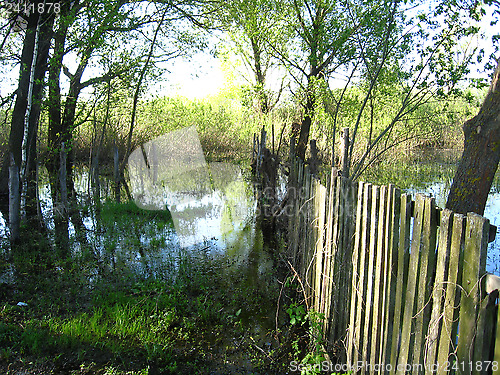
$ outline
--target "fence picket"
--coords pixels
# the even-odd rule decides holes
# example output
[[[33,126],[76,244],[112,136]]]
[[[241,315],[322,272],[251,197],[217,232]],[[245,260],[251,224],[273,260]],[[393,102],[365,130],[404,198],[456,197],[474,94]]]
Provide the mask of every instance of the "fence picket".
[[[314,292],[314,309],[319,312],[321,293],[322,276],[324,252],[325,211],[326,193],[326,188],[316,180],[314,182],[315,197],[314,204],[314,216],[317,221],[315,227],[314,245],[315,247],[315,269],[314,273],[315,280],[313,288]]]
[[[342,234],[341,251],[339,262],[340,265],[338,273],[340,281],[339,295],[347,296],[351,296],[352,276],[352,236],[354,235],[353,214],[353,203],[357,194],[356,185],[353,186],[348,179],[342,179],[343,184],[342,187],[343,192],[342,197],[343,222],[342,223],[343,230]],[[340,298],[338,326],[336,332],[336,341],[341,340],[345,338],[345,334],[348,328],[349,298]],[[347,359],[342,351],[340,361],[345,363]]]
[[[461,279],[461,268],[463,256],[463,242],[465,234],[465,216],[458,214],[453,214],[449,269],[448,277],[446,283],[445,299],[441,321],[441,331],[439,335],[438,346],[437,362],[439,366],[437,370],[437,375],[443,375],[449,372],[448,364],[450,360],[450,353],[455,353],[456,347],[456,338],[458,327],[458,309],[461,291],[460,287]]]
[[[398,361],[400,344],[401,331],[405,302],[405,294],[407,283],[409,266],[410,242],[411,205],[411,200],[410,196],[402,193],[400,209],[401,210],[400,219],[398,251],[398,264],[396,282],[396,295],[394,311],[394,322],[390,362],[391,368],[395,369]]]
[[[459,331],[459,335],[457,351],[457,358],[459,363],[465,363],[465,366],[459,368],[459,373],[470,374],[472,369],[469,364],[473,359],[473,354],[474,340],[476,333],[476,323],[478,308],[480,301],[480,280],[481,274],[484,274],[484,264],[480,258],[486,259],[487,242],[489,230],[489,221],[486,219],[474,213],[467,213],[467,220],[464,253],[468,256],[464,258],[462,281],[462,285],[463,291],[460,302]]]
[[[325,254],[323,268],[323,287],[321,308],[320,312],[324,314],[325,318],[324,325],[324,331],[327,332],[328,328],[328,322],[330,321],[331,313],[330,297],[332,294],[333,284],[333,277],[332,273],[334,260],[333,253],[333,222],[336,194],[336,185],[337,176],[332,172],[328,197],[327,224],[325,246]]]
[[[472,374],[488,374],[491,365],[484,361],[485,354],[490,354],[493,348],[492,335],[495,326],[496,310],[496,301],[499,295],[499,291],[495,290],[484,298],[481,303],[478,316],[477,331],[474,348],[473,367]]]
[[[446,287],[445,280],[447,280],[448,272],[447,272],[450,260],[451,241],[452,233],[452,225],[453,215],[452,211],[446,209],[442,212],[441,217],[439,239],[436,267],[436,276],[432,298],[432,312],[429,327],[429,334],[426,341],[425,352],[425,362],[426,366],[425,373],[430,375],[434,372],[430,366],[436,363],[438,344],[438,340],[442,322],[442,316],[444,308],[444,300]]]
[[[360,254],[361,240],[360,235],[355,235],[354,246],[352,257],[352,264],[353,268],[352,273],[352,291],[350,300],[350,304],[348,336],[347,357],[347,363],[353,364],[353,350],[355,347],[354,343],[355,331],[355,318],[358,306],[359,298],[359,289],[360,267],[362,266],[360,263]],[[358,184],[356,221],[355,234],[360,234],[362,230],[362,221],[363,199],[364,190],[363,188],[364,182],[359,182]]]
[[[380,201],[380,188],[377,186],[372,186],[372,206],[370,224],[370,231],[369,246],[367,254],[368,258],[368,269],[365,276],[367,279],[367,284],[365,304],[365,310],[364,333],[362,353],[366,360],[371,357],[372,348],[371,345],[373,337],[372,329],[373,321],[373,314],[372,310],[373,302],[374,272],[377,246],[378,222],[378,216]],[[362,367],[362,374],[366,373],[366,367]]]
[[[368,337],[364,335],[362,331],[365,326],[365,321],[367,318],[366,312],[367,300],[368,266],[367,257],[369,253],[369,243],[371,222],[372,200],[372,184],[364,184],[363,189],[363,202],[362,213],[363,213],[361,233],[356,234],[360,237],[360,262],[359,275],[357,307],[358,314],[356,314],[356,318],[353,349],[354,353],[352,364],[356,364],[359,360],[363,359],[363,347],[365,346],[364,342]]]
[[[415,337],[412,364],[424,364],[424,349],[431,313],[431,306],[430,302],[434,280],[434,273],[436,258],[436,234],[437,230],[435,202],[433,198],[425,198],[424,205],[424,223],[422,232],[420,261],[417,294],[417,314],[415,320]],[[421,373],[420,368],[413,373]]]
[[[388,228],[387,243],[386,271],[383,283],[386,289],[386,297],[384,301],[385,311],[384,315],[385,321],[384,335],[381,350],[381,355],[379,363],[391,364],[391,353],[393,332],[395,316],[396,294],[396,287],[398,283],[397,275],[398,271],[398,253],[399,233],[401,202],[400,191],[392,185],[389,185],[389,195],[387,215],[386,220],[386,224]]]
[[[343,195],[344,179],[341,177],[337,179],[334,218],[332,245],[333,268],[332,279],[332,295],[335,296],[341,295],[341,279],[340,275],[343,270],[343,232],[344,228],[342,224],[344,223]],[[329,327],[329,336],[331,341],[335,342],[338,338],[338,334],[340,323],[341,305],[342,299],[338,298],[331,298],[330,304],[335,317]]]
[[[379,362],[381,335],[383,334],[382,319],[382,314],[383,306],[382,302],[383,296],[382,297],[384,284],[382,282],[383,275],[385,274],[385,270],[383,266],[385,262],[385,248],[384,248],[386,236],[384,221],[387,207],[386,203],[387,187],[383,185],[380,189],[380,202],[378,212],[378,217],[376,249],[374,256],[375,266],[374,265],[373,286],[373,301],[372,308],[373,312],[372,319],[372,331],[371,338],[372,342],[371,346],[370,359],[370,364],[378,364]]]
[[[414,335],[414,321],[413,317],[417,313],[416,309],[417,305],[416,300],[418,295],[417,290],[419,274],[420,258],[420,253],[422,245],[422,232],[424,224],[425,212],[425,197],[417,193],[415,201],[415,217],[413,225],[412,238],[410,252],[409,274],[407,286],[401,336],[401,343],[400,352],[398,360],[398,365],[397,374],[403,374],[406,366],[411,360],[411,353],[413,353]]]

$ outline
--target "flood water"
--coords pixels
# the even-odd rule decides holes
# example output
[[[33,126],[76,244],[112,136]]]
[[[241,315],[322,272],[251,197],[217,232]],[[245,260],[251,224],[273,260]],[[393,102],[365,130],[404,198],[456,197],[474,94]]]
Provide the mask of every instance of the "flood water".
[[[75,173],[75,185],[80,197],[80,204],[87,207],[83,220],[87,231],[86,238],[101,256],[108,256],[112,248],[114,264],[122,262],[134,267],[140,272],[158,272],[176,251],[202,250],[212,255],[227,255],[235,265],[248,266],[255,278],[272,272],[273,262],[269,253],[265,248],[261,232],[255,218],[256,204],[254,187],[250,179],[239,166],[226,163],[209,163],[208,168],[209,177],[203,187],[193,188],[193,178],[177,179],[168,186],[162,186],[162,190],[149,190],[151,197],[146,197],[141,190],[140,200],[151,202],[161,196],[161,202],[152,210],[143,210],[137,207],[116,213],[116,207],[104,208],[104,213],[111,217],[116,233],[111,233],[111,237],[118,235],[122,239],[111,243],[109,230],[106,236],[95,235],[100,224],[90,202],[88,173],[84,167]],[[453,178],[459,153],[455,152],[426,152],[421,155],[413,155],[411,161],[386,162],[377,166],[361,178],[365,181],[378,184],[392,183],[413,196],[419,192],[435,197],[437,206],[444,207]],[[500,228],[500,179],[497,175],[491,190],[484,215],[494,225]],[[497,238],[488,246],[487,272],[500,275],[500,236],[497,232]],[[43,173],[40,191],[43,212],[49,227],[53,229],[52,206],[50,198],[50,188]],[[127,233],[127,227],[120,227],[120,221],[116,215],[136,215],[136,225],[141,229],[136,233]],[[101,195],[104,201],[112,190],[109,181],[103,177],[101,181]],[[4,219],[0,216],[0,236],[5,239],[8,235]],[[170,224],[168,217],[160,227],[154,222],[168,212],[171,216]],[[139,254],[136,247],[155,248],[153,252]],[[138,186],[131,185],[132,193],[136,198]],[[70,224],[70,236],[76,237],[75,228]],[[80,247],[75,240],[73,251],[79,251]]]

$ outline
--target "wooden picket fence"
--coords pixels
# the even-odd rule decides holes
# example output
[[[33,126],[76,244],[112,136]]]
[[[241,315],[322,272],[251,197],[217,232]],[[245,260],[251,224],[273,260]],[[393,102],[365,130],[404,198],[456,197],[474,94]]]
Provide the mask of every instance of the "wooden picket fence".
[[[500,349],[500,312],[497,305],[498,290],[486,295],[484,283],[486,255],[490,229],[489,220],[472,213],[465,216],[436,208],[434,198],[417,194],[415,200],[392,185],[381,187],[362,182],[354,184],[347,179],[336,175],[333,170],[327,187],[322,184],[299,159],[292,158],[288,189],[289,245],[290,254],[305,286],[308,306],[324,315],[324,334],[329,352],[334,352],[338,362],[347,364],[355,373],[442,374],[449,372],[472,374],[481,373],[499,373]]]

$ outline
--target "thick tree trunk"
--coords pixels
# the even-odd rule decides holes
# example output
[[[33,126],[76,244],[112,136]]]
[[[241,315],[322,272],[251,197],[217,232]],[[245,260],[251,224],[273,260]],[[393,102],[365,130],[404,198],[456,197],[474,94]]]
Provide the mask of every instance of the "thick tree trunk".
[[[474,212],[483,215],[487,199],[500,159],[500,61],[499,61],[488,93],[477,115],[466,122],[463,127],[464,133],[464,151],[452,184],[446,207],[458,213]]]

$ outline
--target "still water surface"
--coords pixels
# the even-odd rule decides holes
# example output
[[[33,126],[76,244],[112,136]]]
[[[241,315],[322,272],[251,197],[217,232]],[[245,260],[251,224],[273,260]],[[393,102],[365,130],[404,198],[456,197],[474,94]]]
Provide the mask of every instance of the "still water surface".
[[[227,254],[239,265],[250,261],[258,274],[272,272],[273,262],[264,247],[262,235],[255,218],[256,206],[254,186],[239,166],[212,162],[209,166],[210,174],[210,188],[200,191],[192,190],[189,180],[186,187],[177,181],[174,189],[164,188],[165,206],[171,211],[174,227],[166,226],[160,231],[151,228],[151,222],[144,221],[142,233],[138,234],[138,242],[148,246],[151,241],[159,241],[162,245],[155,255],[147,255],[127,254],[126,259],[135,261],[140,268],[149,257],[148,263],[158,263],[174,249],[206,249],[213,254]],[[392,183],[413,196],[419,192],[435,197],[437,206],[444,207],[456,168],[456,153],[452,157],[432,154],[409,162],[386,163],[372,169],[370,173],[363,176],[363,180],[378,184]],[[484,215],[494,225],[500,228],[500,178],[496,178],[490,193]],[[89,240],[102,254],[109,245],[105,239],[94,236],[98,224],[90,209],[83,218]],[[500,276],[500,233],[494,241],[488,245],[487,271]],[[76,172],[76,189],[80,194],[81,204],[85,205],[89,203],[89,184],[88,173],[84,168]],[[42,183],[40,189],[42,209],[47,220],[49,227],[53,228],[52,205],[50,198],[50,186],[46,183]],[[133,248],[133,243],[122,241],[117,246],[116,258],[121,251],[122,256]],[[103,198],[111,191],[108,180],[103,179],[101,188]],[[0,234],[4,239],[8,235],[4,219],[0,216]],[[75,229],[70,223],[70,233],[75,236]],[[145,267],[151,272],[151,264]]]

